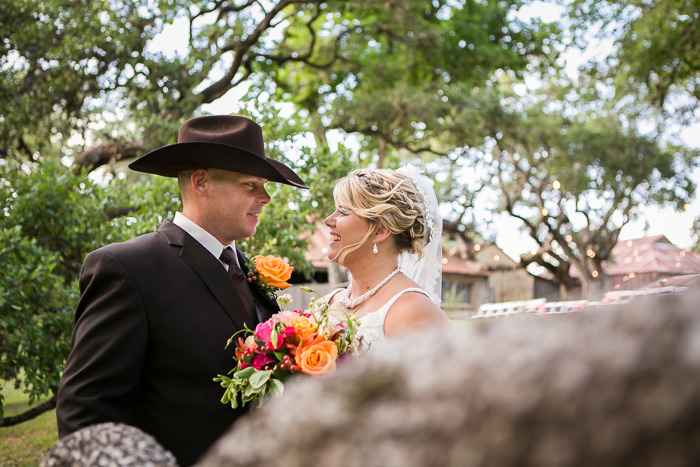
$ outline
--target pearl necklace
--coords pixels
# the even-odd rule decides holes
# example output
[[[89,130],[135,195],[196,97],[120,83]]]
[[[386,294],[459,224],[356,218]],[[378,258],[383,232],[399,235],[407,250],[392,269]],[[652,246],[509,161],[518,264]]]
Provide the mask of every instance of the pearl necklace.
[[[383,286],[393,277],[400,272],[398,267],[376,286],[372,289],[360,296],[354,299],[350,299],[349,296],[351,291],[352,283],[344,290],[340,294],[339,301],[348,309],[355,308],[362,304],[375,294]]]

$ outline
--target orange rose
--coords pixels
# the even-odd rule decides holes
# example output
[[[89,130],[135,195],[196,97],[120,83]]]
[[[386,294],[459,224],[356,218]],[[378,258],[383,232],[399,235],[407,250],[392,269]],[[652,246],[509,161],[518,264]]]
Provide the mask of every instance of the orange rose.
[[[267,285],[281,289],[285,289],[291,286],[286,281],[290,279],[293,268],[279,258],[271,255],[266,256],[258,255],[255,258],[255,268],[260,281]]]
[[[315,321],[306,317],[301,315],[297,315],[291,319],[291,326],[294,327],[296,333],[300,338],[301,344],[311,337],[315,333],[317,329],[317,325]]]
[[[298,348],[295,357],[295,362],[301,372],[315,376],[320,376],[326,374],[335,370],[338,353],[336,345],[332,342],[321,338],[317,338],[308,345]]]

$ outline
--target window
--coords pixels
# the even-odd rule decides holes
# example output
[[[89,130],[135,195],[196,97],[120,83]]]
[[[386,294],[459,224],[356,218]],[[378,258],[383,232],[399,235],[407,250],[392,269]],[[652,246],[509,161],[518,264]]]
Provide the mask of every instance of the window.
[[[473,284],[470,283],[447,281],[443,281],[442,286],[442,301],[449,304],[473,304]]]

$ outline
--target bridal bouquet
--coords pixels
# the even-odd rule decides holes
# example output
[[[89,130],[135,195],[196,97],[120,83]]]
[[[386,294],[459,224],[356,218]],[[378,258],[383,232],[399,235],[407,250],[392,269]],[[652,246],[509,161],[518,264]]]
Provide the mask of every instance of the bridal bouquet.
[[[247,328],[241,331],[245,337],[235,334],[228,340],[227,347],[237,336],[234,361],[235,365],[228,376],[219,375],[213,380],[219,382],[225,391],[221,401],[235,408],[251,404],[258,406],[270,397],[283,394],[283,381],[291,375],[300,373],[321,377],[334,371],[337,363],[343,359],[361,354],[363,350],[363,339],[358,333],[359,320],[354,316],[340,315],[330,310],[325,299],[312,299],[307,310],[281,311],[268,320],[257,325],[254,331]]]

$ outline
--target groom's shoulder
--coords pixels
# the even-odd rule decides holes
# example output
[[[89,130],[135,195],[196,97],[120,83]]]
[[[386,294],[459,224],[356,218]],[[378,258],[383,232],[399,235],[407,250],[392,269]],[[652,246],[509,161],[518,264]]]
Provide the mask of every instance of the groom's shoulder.
[[[101,248],[101,250],[112,252],[123,252],[135,250],[140,250],[155,246],[155,245],[167,243],[166,238],[157,232],[151,232],[137,236],[121,242],[117,242],[106,245]]]
[[[143,234],[121,242],[116,242],[105,245],[90,253],[90,255],[106,255],[124,259],[131,258],[142,260],[152,255],[168,245],[168,239],[157,231]]]

